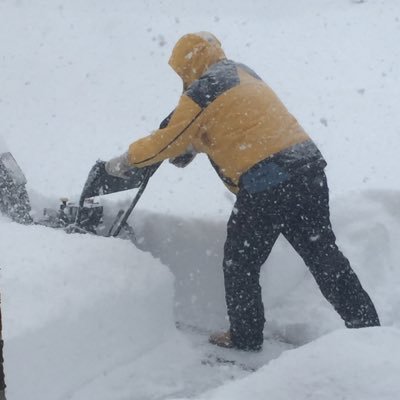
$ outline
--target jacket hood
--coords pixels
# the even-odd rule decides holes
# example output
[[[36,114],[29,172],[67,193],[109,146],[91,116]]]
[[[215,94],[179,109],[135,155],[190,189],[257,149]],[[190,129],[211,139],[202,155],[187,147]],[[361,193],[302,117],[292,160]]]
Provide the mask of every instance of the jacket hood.
[[[185,87],[189,86],[194,81],[200,77],[209,67],[217,62],[226,58],[225,54],[218,39],[213,34],[206,32],[200,32],[187,34],[180,38],[173,49],[172,54],[169,60],[169,64],[182,79]]]

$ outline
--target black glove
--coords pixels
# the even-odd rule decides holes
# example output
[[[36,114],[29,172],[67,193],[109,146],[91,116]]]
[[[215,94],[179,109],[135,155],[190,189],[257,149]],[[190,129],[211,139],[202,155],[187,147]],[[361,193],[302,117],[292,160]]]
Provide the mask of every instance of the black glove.
[[[182,168],[186,167],[195,157],[196,155],[196,153],[192,151],[188,152],[176,157],[169,160],[170,163],[177,167]]]

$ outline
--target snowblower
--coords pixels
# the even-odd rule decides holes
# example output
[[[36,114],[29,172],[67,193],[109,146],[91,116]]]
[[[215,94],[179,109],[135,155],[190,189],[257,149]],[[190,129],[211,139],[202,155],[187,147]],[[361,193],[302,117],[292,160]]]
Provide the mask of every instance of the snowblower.
[[[126,211],[120,210],[108,230],[101,236],[114,237],[118,237],[123,230],[131,240],[134,240],[134,233],[132,228],[128,225],[127,221],[134,208],[142,195],[147,185],[150,178],[159,167],[160,163],[148,167],[140,168],[132,168],[126,178],[120,178],[109,175],[106,171],[104,161],[97,161],[90,171],[81,195],[78,206],[69,211],[74,219],[74,223],[67,227],[67,232],[88,232],[100,234],[102,229],[98,227],[102,220],[103,210],[101,206],[93,200],[96,196],[110,194],[137,188],[138,190],[129,207]]]
[[[26,224],[36,224],[58,229],[63,229],[68,233],[89,233],[104,236],[127,238],[135,242],[135,237],[133,229],[127,221],[134,208],[142,195],[150,178],[159,167],[160,163],[144,168],[132,168],[126,178],[111,177],[105,170],[105,162],[100,160],[91,168],[81,194],[78,204],[71,202],[66,198],[62,198],[59,209],[45,208],[41,218],[33,220],[30,214],[31,208],[26,186],[27,180],[11,153],[0,154],[0,211],[16,222]],[[114,218],[111,224],[104,224],[103,207],[95,199],[99,196],[125,191],[132,189],[139,189],[127,210],[120,210]]]
[[[133,229],[127,221],[134,208],[142,195],[147,185],[150,178],[158,168],[160,164],[153,165],[149,167],[141,168],[132,168],[126,178],[122,178],[114,177],[108,174],[105,169],[105,162],[98,160],[91,169],[82,191],[78,204],[70,202],[65,198],[61,199],[59,210],[49,209],[44,209],[44,217],[36,223],[55,228],[62,228],[68,233],[90,233],[102,236],[127,238],[135,242],[135,237]],[[99,203],[95,201],[96,197],[115,193],[131,189],[138,189],[128,209],[119,211],[109,227],[104,224],[103,215],[103,208]]]

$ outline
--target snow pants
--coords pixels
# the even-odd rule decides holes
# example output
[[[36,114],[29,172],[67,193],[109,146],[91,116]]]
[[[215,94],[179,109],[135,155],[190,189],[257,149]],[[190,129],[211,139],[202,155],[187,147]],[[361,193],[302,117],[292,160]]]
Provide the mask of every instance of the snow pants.
[[[225,244],[223,266],[227,306],[232,340],[235,347],[244,350],[258,350],[262,347],[265,319],[259,279],[261,267],[268,257],[277,238],[282,233],[304,261],[315,279],[322,293],[340,315],[348,328],[357,328],[380,325],[379,318],[372,302],[344,255],[338,249],[330,221],[329,206],[329,193],[325,174],[322,169],[317,169],[291,179],[269,190],[258,193],[249,193],[244,189],[240,190],[227,227],[227,239]]]

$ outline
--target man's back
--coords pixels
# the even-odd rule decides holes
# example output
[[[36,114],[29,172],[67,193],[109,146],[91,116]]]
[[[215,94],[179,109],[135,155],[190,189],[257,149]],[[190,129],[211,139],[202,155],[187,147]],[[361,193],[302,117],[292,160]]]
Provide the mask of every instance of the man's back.
[[[183,93],[203,109],[192,129],[192,143],[195,151],[206,153],[215,164],[236,184],[242,174],[254,165],[270,156],[294,145],[307,141],[309,137],[271,89],[250,68],[229,60],[223,60],[212,66]]]

